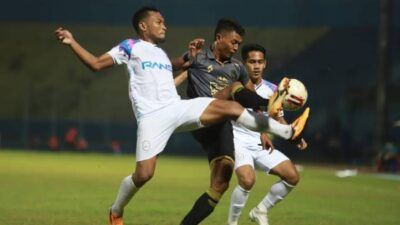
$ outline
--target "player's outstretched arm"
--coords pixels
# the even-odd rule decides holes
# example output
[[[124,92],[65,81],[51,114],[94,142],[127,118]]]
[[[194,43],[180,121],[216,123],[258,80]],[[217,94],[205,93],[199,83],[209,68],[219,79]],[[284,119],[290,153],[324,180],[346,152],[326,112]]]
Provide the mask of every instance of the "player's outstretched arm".
[[[66,45],[69,45],[73,51],[78,57],[87,67],[93,71],[99,71],[112,66],[114,65],[114,62],[110,55],[106,54],[104,54],[99,57],[97,57],[92,54],[84,48],[76,41],[71,33],[67,30],[61,27],[55,31],[56,38],[62,43]]]

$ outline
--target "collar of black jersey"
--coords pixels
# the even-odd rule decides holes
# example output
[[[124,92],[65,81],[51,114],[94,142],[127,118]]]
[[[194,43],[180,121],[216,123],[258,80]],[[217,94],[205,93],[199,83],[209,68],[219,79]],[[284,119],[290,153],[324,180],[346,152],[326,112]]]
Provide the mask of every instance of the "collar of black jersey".
[[[215,57],[212,50],[214,46],[212,44],[210,47],[206,49],[206,53],[208,58],[216,61]],[[222,64],[231,63],[231,59],[233,58],[229,58],[229,59],[221,63],[224,63]]]

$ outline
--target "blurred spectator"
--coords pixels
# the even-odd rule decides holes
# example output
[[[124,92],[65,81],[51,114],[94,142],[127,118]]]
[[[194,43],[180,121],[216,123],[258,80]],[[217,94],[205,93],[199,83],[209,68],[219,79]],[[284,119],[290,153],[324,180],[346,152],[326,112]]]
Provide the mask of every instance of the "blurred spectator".
[[[76,142],[75,145],[75,149],[79,151],[86,151],[88,148],[88,143],[84,137],[80,137]]]
[[[42,141],[40,137],[36,135],[32,136],[29,143],[29,147],[32,149],[41,149],[39,148],[43,147],[42,145]]]
[[[75,143],[77,139],[78,135],[78,129],[75,127],[70,127],[66,133],[64,139],[66,146],[66,148],[73,149],[71,148],[75,148]]]
[[[121,154],[121,146],[119,141],[115,140],[114,140],[112,141],[111,142],[110,147],[111,149],[114,154]]]
[[[398,172],[400,169],[400,151],[399,147],[390,142],[386,143],[382,150],[378,155],[377,160],[377,168],[379,172]]]
[[[59,140],[57,136],[55,135],[51,135],[48,140],[47,143],[49,149],[52,150],[59,150]]]

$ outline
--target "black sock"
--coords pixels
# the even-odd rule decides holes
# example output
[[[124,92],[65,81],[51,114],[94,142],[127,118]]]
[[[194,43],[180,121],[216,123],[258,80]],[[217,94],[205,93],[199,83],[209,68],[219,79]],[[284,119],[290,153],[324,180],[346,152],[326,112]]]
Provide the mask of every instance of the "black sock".
[[[233,99],[239,103],[244,107],[247,108],[251,108],[254,110],[261,110],[266,111],[268,107],[268,99],[265,99],[258,95],[257,93],[245,88],[241,88],[243,89],[238,89],[233,95]]]
[[[197,225],[204,219],[212,213],[214,209],[218,202],[210,197],[207,193],[204,193],[198,198],[190,212],[187,214],[181,223],[181,225]]]

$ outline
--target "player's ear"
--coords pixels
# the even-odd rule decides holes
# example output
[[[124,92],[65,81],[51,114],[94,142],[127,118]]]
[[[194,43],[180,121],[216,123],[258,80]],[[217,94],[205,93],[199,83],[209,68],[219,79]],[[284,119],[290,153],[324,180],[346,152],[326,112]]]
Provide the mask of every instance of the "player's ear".
[[[267,60],[264,60],[263,70],[264,69],[266,69],[269,65]]]
[[[139,22],[138,26],[139,24],[139,29],[143,32],[147,30],[147,24],[143,21]]]
[[[215,37],[215,41],[218,42],[220,42],[222,40],[223,36],[221,33],[217,33]]]

